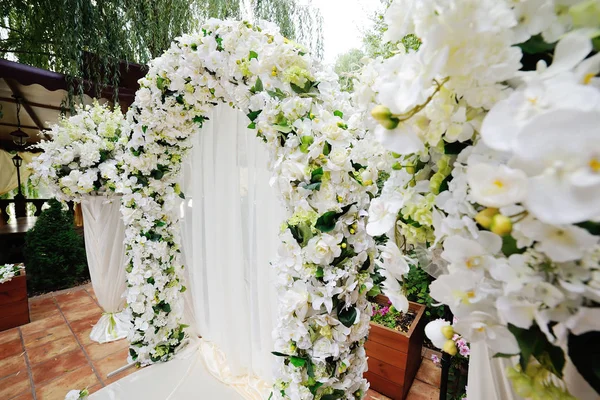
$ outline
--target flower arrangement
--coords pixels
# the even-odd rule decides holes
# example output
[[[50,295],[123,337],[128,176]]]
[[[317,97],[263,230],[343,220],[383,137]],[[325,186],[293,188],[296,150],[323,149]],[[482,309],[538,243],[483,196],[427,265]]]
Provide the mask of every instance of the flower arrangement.
[[[179,37],[164,55],[151,62],[148,75],[140,81],[141,87],[127,116],[129,127],[125,150],[115,157],[123,172],[115,190],[123,195],[122,210],[125,222],[128,281],[127,303],[133,319],[130,353],[132,358],[142,364],[168,360],[186,341],[185,326],[181,324],[183,287],[177,220],[171,211],[176,197],[184,197],[177,182],[181,162],[191,146],[190,137],[199,130],[214,105],[220,102],[232,104],[247,114],[251,128],[270,150],[271,184],[279,189],[288,214],[281,231],[281,244],[274,265],[278,274],[279,314],[274,355],[279,356],[279,371],[272,399],[363,398],[368,386],[362,375],[366,367],[364,346],[369,327],[371,308],[365,296],[375,287],[373,278],[384,282],[383,290],[399,310],[409,306],[399,284],[405,265],[394,260],[393,248],[381,247],[381,255],[365,229],[367,210],[371,198],[379,192],[381,179],[389,173],[392,158],[375,139],[365,135],[359,115],[354,113],[347,94],[341,93],[335,75],[324,70],[297,45],[282,37],[274,25],[262,22],[258,24],[211,19],[203,25],[201,34]],[[375,274],[376,263],[384,275]]]
[[[600,56],[593,50],[600,22],[600,10],[594,0],[569,2],[528,0],[519,2],[490,0],[415,1],[393,0],[385,16],[388,27],[384,38],[399,45],[391,57],[377,59],[365,67],[361,79],[354,84],[356,103],[366,117],[367,126],[395,158],[389,178],[385,181],[380,196],[371,202],[367,232],[397,238],[386,246],[401,248],[402,257],[417,253],[421,266],[438,278],[430,286],[431,297],[448,306],[459,319],[453,328],[470,342],[484,341],[497,356],[519,355],[519,365],[509,374],[519,395],[530,398],[573,398],[561,381],[567,356],[581,374],[600,394],[600,378],[586,352],[597,348],[600,334],[600,274],[598,230],[599,150],[600,94],[597,75],[600,70]],[[400,45],[407,36],[419,38],[409,46]]]
[[[115,189],[118,174],[117,163],[114,158],[126,138],[121,135],[128,130],[125,121],[119,107],[112,110],[107,105],[100,105],[96,101],[91,105],[76,108],[77,115],[61,119],[58,124],[54,125],[49,133],[52,139],[43,141],[38,145],[43,151],[40,156],[35,158],[30,165],[35,177],[45,184],[53,193],[55,197],[61,200],[76,200],[87,194],[103,194]]]
[[[10,264],[0,265],[0,284],[7,282],[8,282],[14,278],[15,276],[19,276],[24,267],[21,265]]]
[[[373,315],[371,319],[371,322],[384,326],[388,328],[407,333],[415,316],[414,312],[410,311],[404,311],[404,312],[397,310],[389,300],[387,305],[381,305],[377,303],[372,303],[373,311]]]
[[[65,397],[65,400],[76,400],[80,399],[83,400],[87,399],[89,395],[89,391],[86,389],[82,389],[84,390],[73,390],[69,391]]]

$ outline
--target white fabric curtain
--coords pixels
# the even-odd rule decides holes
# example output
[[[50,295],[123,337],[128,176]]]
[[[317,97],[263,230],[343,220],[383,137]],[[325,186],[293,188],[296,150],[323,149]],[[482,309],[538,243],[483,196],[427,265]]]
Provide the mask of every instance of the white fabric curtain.
[[[103,343],[121,339],[127,336],[130,326],[130,317],[123,315],[124,301],[124,294],[126,287],[125,252],[124,243],[125,228],[121,218],[120,205],[120,198],[116,197],[111,199],[101,196],[87,196],[81,202],[84,225],[84,233],[87,258],[93,288],[99,303],[105,312],[91,331],[90,338],[96,342]]]
[[[274,259],[278,242],[278,230],[285,214],[274,191],[268,184],[271,175],[267,169],[268,154],[253,132],[246,128],[248,121],[243,114],[227,106],[220,106],[215,109],[199,135],[194,138],[193,149],[183,165],[181,186],[186,198],[180,204],[182,243],[186,275],[185,323],[190,325],[191,332],[203,338],[193,342],[171,362],[147,367],[91,395],[90,400],[141,398],[148,400],[182,400],[191,398],[229,400],[247,399],[260,400],[268,398],[272,383],[272,334],[276,313],[276,298],[270,261]]]
[[[272,371],[272,332],[276,310],[276,295],[273,282],[275,276],[269,263],[276,255],[279,228],[284,216],[283,206],[279,202],[274,189],[269,186],[270,173],[267,168],[268,153],[254,133],[246,128],[248,120],[242,113],[225,105],[216,108],[200,135],[196,135],[193,150],[184,165],[182,187],[186,196],[181,209],[183,217],[181,221],[184,258],[186,262],[193,301],[194,322],[198,333],[223,351],[233,375],[255,374],[270,382]]]

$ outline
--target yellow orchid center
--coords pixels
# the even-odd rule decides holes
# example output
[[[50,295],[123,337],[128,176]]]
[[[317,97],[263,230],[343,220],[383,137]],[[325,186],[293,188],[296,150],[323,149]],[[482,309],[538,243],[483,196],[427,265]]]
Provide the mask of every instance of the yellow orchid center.
[[[589,162],[589,166],[592,171],[597,173],[600,172],[600,162],[597,158],[593,157]]]
[[[587,85],[590,84],[591,80],[595,77],[595,74],[593,73],[589,73],[585,75],[583,79],[583,84]]]
[[[538,98],[536,97],[531,97],[526,99],[531,103],[531,105],[535,106],[537,104]]]
[[[493,182],[494,185],[500,189],[504,187],[504,183],[501,180],[497,179]]]

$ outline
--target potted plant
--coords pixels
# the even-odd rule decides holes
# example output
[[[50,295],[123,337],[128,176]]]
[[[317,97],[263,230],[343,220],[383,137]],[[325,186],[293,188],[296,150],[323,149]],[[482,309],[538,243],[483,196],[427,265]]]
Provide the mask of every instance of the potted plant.
[[[424,318],[425,306],[414,302],[409,302],[409,309],[406,314],[394,309],[387,297],[379,295],[374,298],[374,315],[371,322],[370,334],[365,345],[368,361],[368,370],[364,375],[370,383],[372,389],[389,397],[393,400],[404,400],[417,372],[421,362],[421,352],[424,335]]]
[[[25,270],[22,264],[14,265],[10,263],[5,265],[0,265],[0,331],[2,331],[29,323],[29,313],[26,281]]]

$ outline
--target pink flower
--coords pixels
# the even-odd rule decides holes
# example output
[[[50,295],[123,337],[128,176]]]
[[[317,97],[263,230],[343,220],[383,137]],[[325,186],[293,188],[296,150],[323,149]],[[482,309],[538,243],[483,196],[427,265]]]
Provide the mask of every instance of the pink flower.
[[[460,340],[460,335],[456,334],[454,334],[454,337],[453,335],[452,340],[456,342],[459,338]]]
[[[459,352],[462,356],[467,357],[470,355],[470,348],[468,346],[464,345],[459,347]]]
[[[436,363],[436,365],[440,363],[440,360],[438,356],[434,354],[432,354],[431,359],[432,360],[435,365]]]

